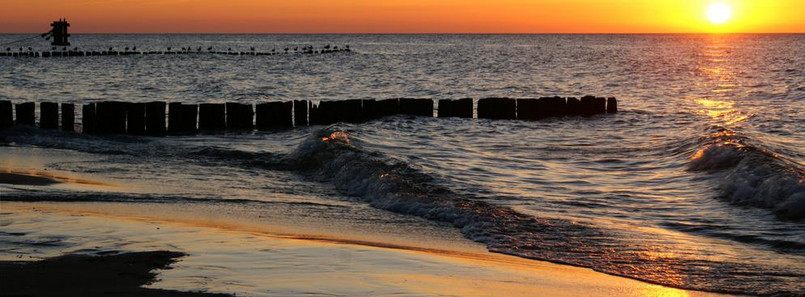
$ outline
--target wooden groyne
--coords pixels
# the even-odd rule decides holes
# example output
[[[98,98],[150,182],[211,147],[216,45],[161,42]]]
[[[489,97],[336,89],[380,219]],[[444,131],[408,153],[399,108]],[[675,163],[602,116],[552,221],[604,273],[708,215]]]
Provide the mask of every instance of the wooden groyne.
[[[80,132],[88,134],[123,134],[156,136],[196,134],[200,131],[272,130],[311,125],[327,125],[340,122],[359,123],[394,115],[400,115],[447,118],[451,117],[474,118],[473,111],[477,109],[477,118],[499,120],[538,120],[555,117],[574,116],[590,117],[596,115],[618,113],[617,99],[589,96],[578,98],[551,97],[535,98],[483,98],[476,101],[469,98],[452,100],[447,98],[442,100],[407,98],[377,100],[365,99],[315,102],[307,100],[264,102],[254,104],[237,102],[190,104],[178,102],[169,103],[158,101],[143,103],[131,103],[115,101],[108,101],[80,104],[82,122]],[[43,129],[60,129],[76,133],[76,104],[66,103],[40,102],[38,126]],[[18,125],[36,126],[36,102],[13,103],[4,99],[0,104],[0,129]]]
[[[36,51],[22,48],[12,50],[12,48],[6,48],[6,51],[0,51],[0,57],[17,57],[40,58],[69,57],[117,56],[133,56],[156,55],[176,55],[185,54],[202,55],[207,54],[241,56],[270,56],[295,54],[302,55],[325,54],[344,52],[352,52],[348,46],[343,48],[326,46],[321,48],[305,47],[301,49],[297,47],[293,50],[287,50],[277,51],[276,49],[271,51],[260,51],[252,50],[246,51],[230,50],[222,51],[209,49],[204,51],[200,48],[192,49],[188,48],[177,50],[170,49],[162,51],[155,50],[149,51],[125,50],[113,50],[115,49],[89,51],[70,49],[47,51]]]
[[[248,51],[234,50],[230,47],[225,50],[218,49],[213,46],[188,46],[175,48],[171,46],[164,48],[167,50],[151,50],[145,51],[134,46],[121,48],[109,47],[102,50],[81,50],[77,47],[70,47],[70,35],[67,29],[71,26],[65,17],[51,23],[51,30],[45,33],[3,43],[4,51],[0,51],[0,57],[30,57],[34,58],[67,57],[114,56],[149,55],[203,54],[213,54],[247,56],[269,56],[285,54],[325,54],[351,51],[350,46],[346,45],[341,46],[328,44],[319,48],[310,45],[298,46],[287,46],[279,50],[275,48],[270,51],[260,51],[252,46]],[[31,47],[11,47],[10,45],[24,42],[28,42],[32,39],[41,37],[47,40],[52,39],[50,51],[38,51]]]

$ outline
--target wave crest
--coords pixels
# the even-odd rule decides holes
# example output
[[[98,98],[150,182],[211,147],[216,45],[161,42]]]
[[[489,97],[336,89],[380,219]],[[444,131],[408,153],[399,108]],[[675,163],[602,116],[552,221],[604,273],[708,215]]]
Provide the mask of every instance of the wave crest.
[[[754,144],[750,138],[741,136],[734,132],[729,130],[704,137],[705,145],[692,156],[687,169],[693,171],[703,171],[716,175],[720,180],[719,190],[720,198],[737,205],[751,206],[770,209],[781,218],[797,220],[805,218],[805,172],[794,163],[787,160],[759,144]]]

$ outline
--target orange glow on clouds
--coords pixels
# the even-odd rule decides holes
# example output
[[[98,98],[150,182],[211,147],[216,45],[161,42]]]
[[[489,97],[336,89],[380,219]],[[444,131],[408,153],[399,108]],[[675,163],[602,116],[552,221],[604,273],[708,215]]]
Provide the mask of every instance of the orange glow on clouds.
[[[287,33],[667,33],[738,32],[805,32],[805,20],[801,13],[805,8],[805,1],[799,0],[521,0],[309,0],[302,1],[282,0],[62,0],[3,0],[0,12],[0,33],[46,32],[51,21],[65,17],[72,23],[71,30],[75,32],[96,33]],[[707,7],[716,2],[723,2],[732,8],[731,20],[723,24],[714,24],[707,19]]]

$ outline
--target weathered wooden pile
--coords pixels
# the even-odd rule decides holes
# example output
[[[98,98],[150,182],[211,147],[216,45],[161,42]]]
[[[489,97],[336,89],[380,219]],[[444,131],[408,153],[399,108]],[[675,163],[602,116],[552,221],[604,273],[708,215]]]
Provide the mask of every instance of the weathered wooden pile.
[[[307,100],[285,101],[281,102],[241,103],[236,102],[191,104],[176,102],[167,103],[159,101],[140,103],[109,101],[80,104],[82,124],[81,132],[89,134],[124,134],[157,136],[194,134],[199,131],[248,130],[269,130],[311,125],[327,125],[339,122],[359,123],[393,115],[402,115],[434,117],[434,102],[438,104],[436,117],[450,117],[473,118],[477,108],[477,118],[507,120],[538,120],[551,117],[576,116],[587,117],[600,114],[615,114],[618,110],[616,98],[586,96],[581,98],[546,97],[537,99],[489,98],[479,99],[476,107],[473,99],[440,100],[407,98],[378,100],[370,99],[322,101],[317,104]],[[40,102],[39,127],[43,129],[59,129],[76,132],[76,104],[66,103]],[[4,99],[0,104],[0,129],[16,125],[36,125],[36,102],[13,103]]]

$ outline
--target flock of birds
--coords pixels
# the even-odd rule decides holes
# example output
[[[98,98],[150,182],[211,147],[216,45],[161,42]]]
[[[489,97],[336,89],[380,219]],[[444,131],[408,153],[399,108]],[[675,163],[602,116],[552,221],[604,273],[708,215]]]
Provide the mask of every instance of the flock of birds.
[[[60,52],[58,47],[52,47],[50,51],[41,52],[35,52],[32,47],[27,47],[27,53],[23,47],[19,47],[18,51],[15,53],[11,47],[7,47],[6,52],[1,54],[4,56],[66,56],[115,55],[150,54],[178,54],[201,53],[207,53],[237,55],[274,55],[295,53],[296,54],[321,54],[341,52],[351,52],[349,44],[342,47],[328,45],[318,48],[310,45],[299,47],[288,47],[278,50],[274,48],[266,52],[260,52],[254,47],[250,47],[249,51],[242,51],[234,50],[230,47],[223,51],[211,46],[207,47],[205,52],[202,47],[184,47],[176,48],[167,46],[166,51],[139,51],[136,46],[130,47],[126,47],[121,50],[111,47],[103,51],[83,51],[76,47],[70,48],[66,47],[62,47]]]

